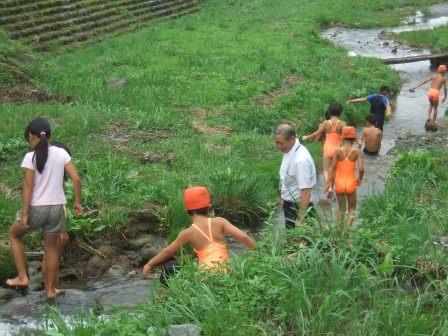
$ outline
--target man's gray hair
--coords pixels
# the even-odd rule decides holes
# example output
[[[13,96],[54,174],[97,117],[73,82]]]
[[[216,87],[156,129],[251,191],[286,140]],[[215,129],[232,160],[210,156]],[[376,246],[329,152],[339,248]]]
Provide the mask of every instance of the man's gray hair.
[[[296,136],[296,132],[293,126],[286,124],[281,124],[277,126],[274,131],[274,135],[278,135],[280,134],[284,136],[286,140],[288,140]]]

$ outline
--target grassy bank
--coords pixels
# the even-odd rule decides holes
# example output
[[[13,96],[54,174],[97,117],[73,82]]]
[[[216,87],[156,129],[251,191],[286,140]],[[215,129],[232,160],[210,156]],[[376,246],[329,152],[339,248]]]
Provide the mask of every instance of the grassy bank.
[[[414,47],[423,48],[427,48],[433,50],[441,50],[445,51],[448,50],[448,26],[443,26],[432,29],[422,31],[410,32],[404,32],[396,34],[396,38],[404,43]]]
[[[73,104],[52,103],[16,105],[0,104],[2,142],[22,142],[22,132],[28,121],[39,115],[48,116],[54,126],[54,139],[66,142],[74,154],[74,160],[82,175],[85,188],[85,206],[90,211],[88,217],[71,222],[69,229],[92,234],[95,228],[117,229],[125,224],[147,203],[168,205],[160,217],[162,222],[160,226],[174,232],[185,223],[179,192],[190,184],[205,184],[210,186],[218,209],[227,209],[223,215],[249,226],[257,222],[270,201],[275,199],[280,155],[274,147],[270,133],[274,125],[286,119],[296,124],[300,134],[310,132],[323,118],[326,106],[331,101],[344,102],[349,97],[367,94],[386,84],[398,89],[399,77],[378,60],[366,58],[348,58],[345,50],[333,46],[318,36],[323,25],[338,24],[367,27],[398,24],[402,17],[433,1],[342,1],[264,1],[205,1],[200,12],[176,20],[159,23],[135,33],[112,38],[102,43],[71,51],[41,55],[42,59],[34,68],[34,76],[42,88],[50,92],[70,95],[75,99]],[[20,188],[22,173],[18,167],[25,151],[21,149],[1,153],[1,181],[8,188]],[[352,123],[359,122],[369,110],[367,106],[345,106],[344,119]],[[123,87],[108,89],[105,81],[112,78],[127,78],[127,83]],[[18,199],[8,200],[12,204],[3,223],[10,221],[14,212],[20,205]],[[309,146],[317,162],[320,155],[319,145]],[[238,203],[221,196],[222,190],[237,198]],[[234,213],[252,213],[256,216],[233,217]],[[257,190],[257,196],[253,198],[251,190]]]
[[[172,280],[166,292],[158,293],[147,303],[137,309],[118,311],[109,318],[97,318],[91,315],[69,327],[54,313],[49,320],[62,335],[145,335],[148,325],[155,327],[161,336],[169,324],[190,323],[201,325],[205,335],[445,335],[448,331],[446,302],[448,290],[445,267],[448,260],[447,250],[433,245],[434,237],[448,232],[446,207],[448,203],[446,162],[447,150],[439,151],[414,150],[401,155],[390,174],[385,192],[366,201],[363,207],[359,227],[351,232],[350,236],[343,235],[338,227],[327,228],[327,222],[320,226],[303,228],[292,233],[287,237],[270,229],[265,232],[256,252],[250,252],[233,260],[233,271],[227,276],[211,275],[204,279],[190,262],[186,262],[180,274]],[[307,247],[300,243],[306,238],[309,242]]]

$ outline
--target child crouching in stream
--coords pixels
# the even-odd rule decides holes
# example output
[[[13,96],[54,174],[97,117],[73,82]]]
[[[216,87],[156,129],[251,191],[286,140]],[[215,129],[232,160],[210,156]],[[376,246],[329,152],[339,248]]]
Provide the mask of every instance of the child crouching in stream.
[[[185,208],[193,222],[191,226],[181,231],[175,240],[168,246],[162,250],[144,266],[143,273],[147,275],[153,267],[172,257],[183,245],[190,243],[192,244],[197,255],[200,269],[205,269],[214,271],[227,264],[228,260],[227,248],[224,235],[225,232],[251,249],[255,249],[255,241],[247,234],[233,225],[226,219],[219,217],[209,217],[210,208],[211,202],[209,193],[205,187],[192,187],[187,189],[184,194],[184,202]],[[225,268],[221,271],[225,274]]]

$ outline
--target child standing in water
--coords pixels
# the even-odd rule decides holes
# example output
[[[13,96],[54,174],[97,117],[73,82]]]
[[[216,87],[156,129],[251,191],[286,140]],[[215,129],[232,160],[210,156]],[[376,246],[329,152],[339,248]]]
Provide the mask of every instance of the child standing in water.
[[[447,94],[446,79],[444,75],[448,68],[444,65],[440,65],[438,68],[437,73],[429,77],[410,89],[411,92],[413,92],[419,87],[426,83],[431,81],[431,86],[428,92],[429,105],[427,122],[435,126],[438,112],[438,108],[440,97],[440,91],[443,85],[444,91],[444,97],[442,103],[446,102]]]
[[[328,173],[333,157],[335,150],[340,147],[340,137],[345,123],[338,118],[342,112],[342,106],[338,103],[333,102],[329,104],[328,112],[330,119],[321,123],[317,131],[310,135],[301,137],[303,141],[313,140],[317,140],[324,134],[325,140],[323,147],[323,171],[325,182],[328,183],[329,179],[329,173]],[[333,189],[332,185],[327,190],[327,196],[332,197],[333,193]]]
[[[199,260],[199,265],[201,269],[215,270],[228,263],[227,246],[226,248],[224,233],[227,233],[251,249],[255,249],[255,241],[247,234],[233,225],[225,219],[220,217],[210,218],[209,214],[211,202],[209,193],[205,187],[193,187],[186,189],[184,196],[185,209],[194,223],[191,226],[181,231],[175,240],[168,246],[161,251],[144,266],[143,273],[148,274],[153,267],[171,257],[180,249],[182,245],[190,243],[192,244]]]
[[[64,206],[66,202],[63,187],[64,171],[68,174],[73,182],[75,200],[73,214],[80,215],[83,211],[81,204],[81,184],[80,179],[68,153],[63,149],[50,145],[51,129],[48,121],[43,118],[37,118],[29,123],[25,131],[25,136],[32,151],[27,153],[21,165],[25,172],[25,176],[22,194],[22,209],[17,219],[12,225],[9,231],[9,240],[18,273],[17,277],[6,281],[7,286],[29,286],[29,279],[26,271],[24,247],[22,239],[25,234],[38,228],[42,228],[44,233],[45,261],[45,276],[44,280],[47,298],[54,298],[61,293],[55,286],[58,276],[59,261],[60,257],[58,244],[60,235],[64,230],[65,222],[65,215]]]
[[[348,207],[349,217],[348,215],[347,225],[351,226],[354,220],[356,209],[356,186],[360,186],[364,173],[361,150],[355,149],[353,145],[357,138],[355,127],[344,127],[342,133],[342,147],[335,150],[334,156],[331,164],[329,181],[326,188],[330,188],[332,184],[334,184],[339,208],[337,218],[338,221],[342,221],[343,214]],[[358,165],[358,180],[355,176],[356,165]]]
[[[375,127],[376,119],[374,115],[371,114],[366,117],[366,127],[363,131],[361,141],[359,145],[359,149],[361,149],[364,142],[364,146],[363,153],[370,156],[377,156],[379,153],[381,148],[382,134],[381,130]]]

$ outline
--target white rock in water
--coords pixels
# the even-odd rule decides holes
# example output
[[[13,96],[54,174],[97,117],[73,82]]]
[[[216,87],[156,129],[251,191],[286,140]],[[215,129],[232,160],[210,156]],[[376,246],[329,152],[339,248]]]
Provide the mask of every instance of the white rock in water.
[[[191,324],[184,324],[180,325],[171,325],[168,330],[167,335],[170,336],[200,336],[202,333],[202,328],[198,326]]]
[[[349,57],[356,57],[357,55],[355,52],[351,51],[349,51],[348,54]]]

